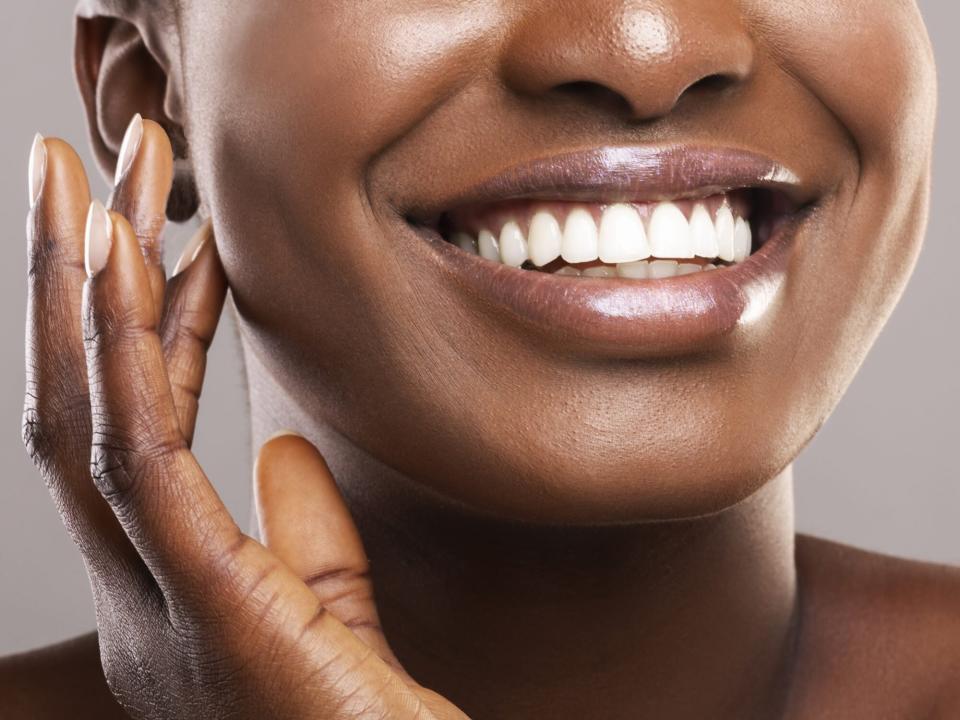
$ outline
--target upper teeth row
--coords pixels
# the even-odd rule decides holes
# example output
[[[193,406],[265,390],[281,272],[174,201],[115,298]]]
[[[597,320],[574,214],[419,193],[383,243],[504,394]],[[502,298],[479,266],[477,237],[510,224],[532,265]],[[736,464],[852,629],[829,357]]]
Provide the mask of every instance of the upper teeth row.
[[[752,233],[749,222],[735,214],[725,201],[713,218],[705,203],[695,203],[689,220],[675,203],[665,202],[656,205],[646,224],[634,205],[616,204],[604,209],[599,227],[592,214],[582,207],[570,212],[563,227],[550,210],[540,210],[532,217],[527,237],[516,220],[507,221],[498,237],[488,230],[482,230],[476,240],[469,234],[457,232],[452,241],[463,249],[510,266],[519,267],[529,260],[540,268],[561,257],[568,263],[582,263],[596,261],[613,264],[633,262],[650,258],[685,259],[697,257],[738,263],[751,255]]]

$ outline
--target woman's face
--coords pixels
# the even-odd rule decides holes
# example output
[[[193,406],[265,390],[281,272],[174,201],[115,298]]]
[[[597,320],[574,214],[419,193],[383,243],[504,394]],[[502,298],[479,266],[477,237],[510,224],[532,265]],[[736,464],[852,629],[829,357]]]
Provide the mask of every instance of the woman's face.
[[[501,516],[552,522],[597,523],[695,515],[718,510],[744,498],[791,463],[837,403],[903,289],[920,247],[925,222],[935,83],[929,47],[916,6],[911,0],[368,0],[264,0],[246,3],[188,0],[180,18],[187,131],[199,187],[213,217],[248,345],[308,411],[381,461],[448,497]],[[638,216],[654,256],[684,258],[686,239],[746,242],[744,229],[716,216],[724,202],[752,224],[752,258],[734,265],[668,279],[570,277],[495,263],[452,244],[489,229],[513,263],[533,250],[537,215],[537,257],[589,257],[596,232],[612,258],[620,240],[634,253]],[[644,265],[637,273],[668,272],[666,264]],[[683,228],[700,213],[693,236]]]

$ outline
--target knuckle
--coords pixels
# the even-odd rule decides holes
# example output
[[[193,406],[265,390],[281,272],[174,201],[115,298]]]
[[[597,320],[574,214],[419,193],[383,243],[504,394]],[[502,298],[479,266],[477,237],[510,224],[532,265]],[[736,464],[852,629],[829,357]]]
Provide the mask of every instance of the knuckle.
[[[110,205],[111,209],[129,219],[134,230],[135,235],[148,263],[157,264],[162,263],[162,254],[157,240],[161,235],[166,225],[167,220],[165,211],[157,211],[153,203],[145,202],[137,195],[124,191],[128,188],[121,186],[120,191],[111,196]]]
[[[83,339],[85,347],[97,357],[106,345],[114,352],[135,351],[136,347],[152,329],[141,322],[135,309],[126,305],[107,303],[97,304],[89,303],[85,306],[83,328]]]
[[[160,334],[164,356],[172,376],[181,386],[181,390],[199,400],[203,376],[206,370],[207,356],[213,340],[198,330],[199,319],[188,316],[196,315],[198,311],[186,310],[176,310],[174,315],[165,315]]]
[[[339,568],[316,573],[305,578],[304,582],[327,605],[347,606],[362,604],[370,600],[373,592],[371,579],[368,566],[364,565],[359,567]]]
[[[121,453],[115,448],[106,446],[102,443],[94,443],[92,450],[90,464],[90,473],[94,483],[101,495],[113,504],[115,499],[121,499],[130,493],[135,485],[134,479],[136,472],[131,472],[131,463],[120,461]]]
[[[193,346],[205,352],[209,349],[212,340],[197,329],[203,320],[202,312],[195,308],[191,308],[181,299],[168,306],[163,322],[163,334],[165,347],[180,345]]]
[[[40,413],[28,398],[28,403],[23,412],[21,426],[21,437],[30,458],[39,469],[44,470],[50,460],[55,442],[47,429]]]
[[[232,614],[239,612],[256,620],[259,625],[270,626],[277,617],[277,610],[286,594],[287,571],[281,562],[263,552],[263,546],[249,536],[237,530],[235,536],[224,535],[222,525],[217,518],[208,518],[208,531],[202,534],[197,543],[203,561],[196,566],[199,584],[206,588],[217,587],[216,597],[198,598],[199,604],[217,613],[228,612]]]
[[[21,439],[30,458],[38,470],[47,471],[64,456],[70,457],[79,450],[88,446],[91,433],[89,403],[85,394],[59,395],[53,398],[46,398],[28,389],[25,396],[23,412],[21,418]]]
[[[168,355],[177,354],[182,358],[189,358],[191,363],[203,362],[212,344],[211,338],[201,335],[190,321],[176,325],[174,329],[164,335],[164,348]]]
[[[45,219],[46,226],[41,227],[39,218],[35,218],[30,234],[30,241],[28,245],[28,277],[33,278],[47,275],[61,267],[67,267],[83,270],[82,258],[70,252],[69,248],[82,247],[83,239],[78,231],[71,227],[62,225],[55,219]]]
[[[246,534],[240,533],[230,542],[223,544],[214,539],[217,534],[217,522],[213,521],[206,524],[212,529],[203,537],[202,544],[208,548],[219,547],[210,564],[210,568],[215,577],[223,581],[225,588],[233,591],[229,594],[243,607],[257,602],[259,598],[269,597],[280,570],[280,564],[273,562],[258,562],[262,548],[258,543]]]
[[[192,424],[187,419],[195,416],[199,406],[202,390],[198,383],[191,382],[177,378],[171,380],[171,388],[180,418],[184,425],[185,433],[188,425]]]
[[[108,425],[100,422],[92,445],[90,471],[94,484],[103,497],[122,515],[126,509],[135,504],[139,504],[143,489],[152,477],[168,476],[176,462],[177,454],[186,447],[182,438],[163,440],[139,438],[131,439],[128,433],[121,430],[114,430]]]

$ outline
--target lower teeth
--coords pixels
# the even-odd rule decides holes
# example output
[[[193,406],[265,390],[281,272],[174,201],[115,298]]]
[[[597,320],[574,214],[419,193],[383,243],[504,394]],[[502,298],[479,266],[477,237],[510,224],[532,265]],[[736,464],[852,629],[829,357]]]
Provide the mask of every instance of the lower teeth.
[[[652,261],[641,261],[616,265],[601,265],[581,269],[570,265],[565,265],[551,272],[555,275],[592,278],[661,279],[716,270],[721,266],[715,264],[681,263],[676,261],[660,260]]]

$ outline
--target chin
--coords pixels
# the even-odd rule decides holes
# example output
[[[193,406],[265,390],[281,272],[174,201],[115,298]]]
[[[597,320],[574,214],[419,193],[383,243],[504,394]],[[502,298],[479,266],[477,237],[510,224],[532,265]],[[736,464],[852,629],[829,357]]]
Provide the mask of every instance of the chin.
[[[598,406],[594,415],[583,413],[588,404],[573,399],[565,412],[558,408],[548,424],[542,415],[529,415],[486,435],[480,442],[459,443],[451,436],[433,446],[433,452],[410,438],[406,445],[410,452],[392,456],[394,467],[442,500],[451,502],[470,513],[507,521],[547,525],[604,526],[696,518],[722,512],[746,500],[790,466],[813,431],[810,423],[771,423],[769,418],[757,419],[757,428],[767,423],[765,432],[756,430],[753,423],[707,413],[704,405],[690,404],[691,416],[659,415],[662,426],[652,420],[657,414],[637,414],[632,407],[621,405]],[[806,433],[795,434],[776,429],[791,426],[808,428]],[[661,429],[675,427],[673,434]]]

